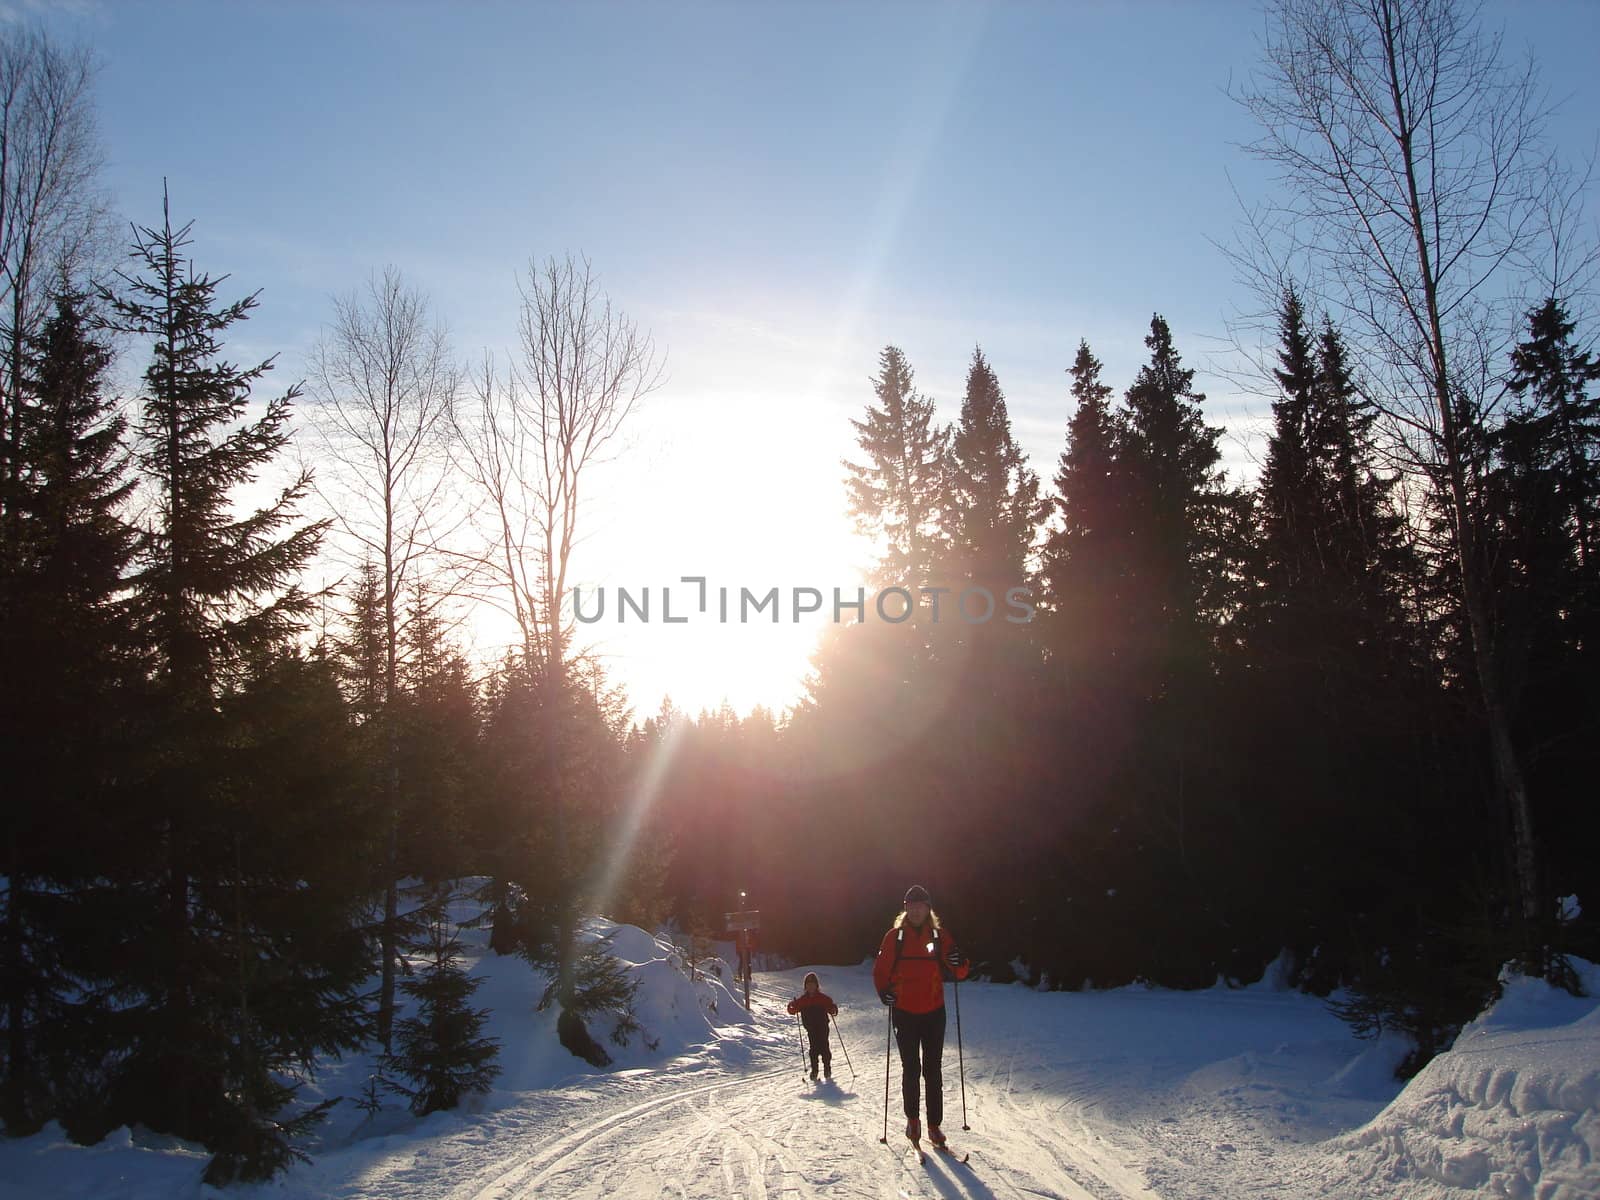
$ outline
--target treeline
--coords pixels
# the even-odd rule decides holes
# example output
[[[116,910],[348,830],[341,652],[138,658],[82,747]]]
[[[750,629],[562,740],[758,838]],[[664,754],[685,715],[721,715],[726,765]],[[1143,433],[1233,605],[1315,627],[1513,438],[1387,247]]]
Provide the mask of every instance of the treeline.
[[[1164,320],[1151,321],[1148,360],[1131,381],[1106,382],[1089,346],[1074,361],[1064,453],[1047,488],[1018,453],[994,370],[975,354],[956,424],[939,426],[899,350],[886,348],[846,482],[848,503],[881,548],[880,587],[949,589],[944,620],[868,621],[838,629],[819,652],[810,697],[780,733],[782,773],[773,788],[720,799],[729,852],[759,881],[778,936],[801,958],[858,959],[908,881],[925,883],[989,972],[1069,987],[1144,979],[1187,987],[1254,975],[1280,955],[1285,978],[1336,1000],[1357,1029],[1397,1028],[1415,1039],[1414,1069],[1492,996],[1503,964],[1575,987],[1566,952],[1594,953],[1595,734],[1597,370],[1593,331],[1578,328],[1598,261],[1582,229],[1587,180],[1551,149],[1547,107],[1531,63],[1512,63],[1473,7],[1448,0],[1270,0],[1258,67],[1234,93],[1261,129],[1248,151],[1273,166],[1273,190],[1247,213],[1233,263],[1276,316],[1272,432],[1259,482],[1241,489],[1218,472],[1217,438]],[[1022,579],[1042,601],[1029,625],[952,621],[948,598],[970,587],[998,595]],[[708,729],[695,779],[716,781],[747,760],[750,737]],[[697,874],[679,867],[678,903],[714,904],[682,886]]]
[[[1542,861],[1538,927],[1522,921],[1510,815],[1497,799],[1441,481],[1399,473],[1344,337],[1289,290],[1280,298],[1271,433],[1255,486],[1231,487],[1219,469],[1218,441],[1164,319],[1151,320],[1147,361],[1118,400],[1087,343],[1073,361],[1064,448],[1048,488],[1022,460],[994,368],[975,352],[957,422],[941,426],[899,348],[885,347],[846,482],[849,507],[882,551],[873,584],[920,597],[909,620],[868,616],[834,629],[817,655],[808,698],[775,734],[769,717],[701,716],[665,800],[673,827],[701,830],[679,846],[668,880],[676,910],[714,925],[737,884],[767,913],[765,937],[801,961],[860,961],[909,882],[925,883],[990,976],[1068,988],[1143,980],[1186,988],[1256,978],[1283,951],[1285,978],[1320,995],[1344,986],[1343,1012],[1363,1030],[1381,1023],[1415,1035],[1421,1064],[1483,1005],[1505,961],[1525,961],[1526,946],[1594,953],[1593,919],[1562,920],[1561,898],[1594,892],[1597,635],[1600,595],[1591,542],[1600,482],[1600,366],[1555,298],[1528,313],[1494,413],[1463,410],[1473,441],[1470,502],[1492,540],[1494,640],[1516,700],[1514,727],[1528,773]],[[1029,624],[958,620],[955,599],[968,587],[1001,595],[1020,582],[1039,606]],[[947,588],[940,621],[931,614],[936,588]]]
[[[496,664],[469,663],[450,637],[445,576],[424,560],[423,527],[413,519],[428,445],[362,421],[409,420],[412,433],[432,426],[437,395],[452,403],[459,379],[430,376],[413,294],[374,282],[373,308],[343,307],[316,366],[322,409],[349,446],[396,447],[377,534],[288,460],[299,387],[262,402],[273,363],[235,364],[227,344],[258,303],[253,293],[233,297],[191,257],[191,229],[164,215],[119,248],[96,192],[89,59],[33,31],[0,37],[0,223],[0,781],[0,1119],[8,1136],[28,1136],[53,1119],[83,1143],[135,1124],[211,1148],[207,1182],[266,1178],[302,1155],[301,1138],[328,1110],[295,1099],[320,1057],[366,1050],[380,1063],[366,1107],[393,1093],[423,1114],[487,1088],[496,1071],[450,917],[473,910],[497,952],[522,954],[551,980],[546,996],[531,974],[528,1004],[560,1002],[562,1041],[594,1062],[606,1054],[585,1032],[582,1013],[627,1000],[625,983],[577,944],[577,920],[596,907],[649,926],[658,919],[659,836],[649,830],[629,855],[611,849],[641,745],[600,673],[564,645],[538,594],[520,593],[523,641]],[[307,582],[336,525],[363,564],[330,589]],[[389,372],[364,392],[338,366],[386,340]],[[116,397],[107,383],[117,348],[146,363],[134,397]],[[550,302],[592,285],[552,264]],[[562,393],[548,401],[566,413],[589,398]],[[492,437],[495,395],[486,393],[482,436]],[[498,557],[521,568],[524,546]]]
[[[456,952],[441,913],[452,900],[474,900],[499,953],[520,953],[553,974],[573,955],[563,1031],[587,1057],[605,1056],[582,1032],[586,960],[564,943],[606,869],[606,910],[647,925],[656,920],[654,836],[619,860],[609,846],[635,757],[617,698],[577,659],[555,673],[514,654],[485,672],[452,646],[430,590],[417,583],[402,597],[390,654],[380,568],[364,568],[341,593],[313,595],[301,583],[328,525],[302,516],[311,480],[296,477],[265,507],[239,512],[233,498],[283,455],[294,389],[251,416],[246,405],[271,363],[242,368],[226,360],[226,339],[256,298],[225,302],[188,256],[188,227],[140,229],[132,269],[93,291],[57,291],[5,394],[4,572],[0,572],[0,766],[5,782],[0,988],[4,1033],[3,1112],[7,1133],[21,1136],[56,1118],[79,1141],[130,1123],[196,1140],[218,1151],[206,1175],[213,1182],[265,1176],[298,1156],[293,1142],[323,1110],[296,1107],[292,1093],[321,1055],[381,1050],[389,1084],[427,1112],[492,1078],[467,1069],[465,1088],[425,1082],[486,1057],[466,995],[403,977],[452,971]],[[153,347],[130,418],[106,389],[109,332],[121,330]],[[464,897],[453,882],[471,876],[488,881]],[[397,986],[416,1000],[402,1020]]]

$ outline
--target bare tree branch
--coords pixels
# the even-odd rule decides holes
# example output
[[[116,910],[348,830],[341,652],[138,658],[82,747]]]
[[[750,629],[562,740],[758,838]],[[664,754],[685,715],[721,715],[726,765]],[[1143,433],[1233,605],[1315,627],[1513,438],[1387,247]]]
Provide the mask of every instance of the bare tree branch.
[[[38,27],[0,31],[0,558],[8,560],[15,542],[15,497],[21,464],[19,445],[24,397],[24,353],[28,339],[42,327],[52,294],[80,277],[103,248],[108,225],[105,203],[95,181],[103,161],[90,94],[95,65],[87,48],[58,46]]]
[[[650,337],[610,304],[586,260],[569,256],[530,263],[519,285],[518,357],[503,373],[490,355],[473,372],[473,407],[458,419],[459,451],[482,501],[476,519],[487,548],[477,556],[484,587],[517,622],[524,661],[535,673],[559,675],[570,651],[571,619],[562,617],[562,602],[580,527],[585,480],[591,467],[608,459],[630,414],[662,381],[664,366]]]
[[[429,321],[427,300],[392,267],[368,279],[364,295],[355,292],[334,300],[334,321],[312,353],[312,404],[307,406],[310,434],[321,450],[318,491],[346,539],[379,566],[385,659],[380,707],[387,734],[385,785],[389,822],[379,1032],[387,1050],[393,1024],[397,905],[398,740],[394,722],[403,636],[401,594],[406,585],[420,583],[434,563],[449,476],[447,446],[457,389],[456,372],[444,331]]]
[[[1480,31],[1477,5],[1455,0],[1272,0],[1263,74],[1235,97],[1256,117],[1264,133],[1249,149],[1281,170],[1282,198],[1264,217],[1251,216],[1248,247],[1236,257],[1258,281],[1301,265],[1302,288],[1338,315],[1366,369],[1365,393],[1387,418],[1393,459],[1444,499],[1452,525],[1448,554],[1457,575],[1500,793],[1516,831],[1516,874],[1525,918],[1533,922],[1541,905],[1530,806],[1515,744],[1488,588],[1492,563],[1468,447],[1474,424],[1490,421],[1504,394],[1507,357],[1526,310],[1530,282],[1550,289],[1579,285],[1592,276],[1593,252],[1577,250],[1572,232],[1584,178],[1564,172],[1543,138],[1548,113],[1533,63],[1509,64],[1499,38]]]

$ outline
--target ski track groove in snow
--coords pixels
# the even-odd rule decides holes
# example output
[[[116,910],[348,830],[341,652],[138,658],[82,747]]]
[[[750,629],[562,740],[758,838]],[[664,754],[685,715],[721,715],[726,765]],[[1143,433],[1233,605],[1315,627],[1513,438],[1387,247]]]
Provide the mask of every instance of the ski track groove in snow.
[[[749,1194],[740,1200],[767,1200],[775,1196],[780,1200],[793,1200],[801,1194],[797,1185],[801,1173],[779,1142],[752,1129],[721,1106],[719,1094],[709,1095],[701,1118],[723,1131],[725,1138],[725,1155],[728,1149],[741,1150],[751,1165]]]
[[[898,1062],[891,1061],[891,1143],[880,1145],[883,1057],[862,1061],[863,1072],[850,1081],[836,1045],[835,1066],[841,1070],[832,1087],[808,1083],[803,1075],[798,1040],[786,1048],[775,1038],[766,1061],[784,1064],[671,1091],[590,1120],[567,1124],[557,1138],[488,1179],[482,1174],[444,1193],[446,1200],[529,1200],[533,1197],[669,1196],[685,1200],[803,1200],[823,1196],[856,1200],[1026,1200],[1158,1200],[1136,1168],[1125,1163],[1124,1147],[1106,1140],[1094,1083],[1064,1100],[1055,1094],[1035,1100],[1010,1090],[1018,1067],[1029,1058],[1016,1038],[985,1072],[979,1055],[968,1056],[968,1115],[976,1133],[960,1132],[958,1072],[946,1071],[946,1122],[961,1151],[978,1150],[971,1164],[959,1165],[929,1150],[926,1163],[918,1163],[898,1134]],[[865,981],[836,968],[836,994],[850,1009],[842,1031],[851,1045],[866,1049],[881,1020]],[[755,1013],[786,1026],[784,980],[751,991]]]
[[[1030,1131],[1026,1140],[1019,1139],[1022,1154],[1029,1147],[1048,1155],[1051,1178],[1039,1181],[1042,1187],[1024,1189],[1031,1194],[1059,1197],[1068,1200],[1157,1200],[1137,1179],[1128,1179],[1128,1170],[1119,1167],[1107,1173],[1118,1177],[1123,1186],[1112,1183],[1088,1163],[1086,1149],[1087,1143],[1096,1136],[1073,1114],[1079,1137],[1066,1144],[1062,1138],[1041,1136],[1045,1130],[1054,1132],[1065,1119],[1061,1111],[1066,1105],[1053,1106],[1047,1115],[1017,1102],[1009,1090],[1000,1094],[995,1103],[1005,1112],[1002,1121],[987,1123],[1005,1128]],[[1038,1170],[1046,1166],[1036,1154],[1028,1156],[1032,1168]]]
[[[655,1098],[583,1125],[565,1134],[543,1149],[535,1152],[484,1186],[449,1192],[447,1200],[520,1200],[550,1177],[559,1174],[566,1160],[598,1139],[609,1135],[621,1127],[663,1109],[690,1101],[701,1094],[745,1085],[755,1081],[787,1073],[790,1068],[777,1068],[718,1082],[675,1091],[670,1095]]]
[[[524,1200],[548,1183],[566,1183],[560,1194],[578,1196],[628,1195],[641,1174],[655,1176],[651,1183],[664,1194],[695,1198],[706,1194],[685,1170],[711,1162],[719,1164],[727,1200],[798,1200],[802,1195],[795,1183],[802,1175],[776,1144],[765,1138],[781,1166],[780,1187],[769,1193],[765,1178],[765,1154],[747,1127],[729,1145],[728,1130],[740,1127],[708,1121],[697,1101],[713,1107],[715,1094],[754,1087],[758,1090],[797,1069],[787,1065],[674,1091],[565,1130],[560,1137],[485,1184],[472,1184],[448,1192],[448,1200]],[[609,1157],[584,1153],[646,1118],[678,1105],[687,1105],[705,1134],[690,1141],[679,1124]],[[786,1002],[765,994],[762,987],[752,988],[752,1009],[757,1011],[775,1003],[780,1015]],[[746,1169],[737,1171],[735,1160],[742,1152]]]
[[[805,1079],[802,1044],[785,1008],[805,968],[769,972],[752,991],[753,1010],[701,1021],[707,994],[736,1006],[725,984],[684,988],[660,938],[621,926],[628,964],[646,979],[646,1018],[663,1031],[664,1053],[632,1047],[616,1070],[597,1074],[570,1064],[554,1041],[553,1017],[526,1013],[526,974],[491,959],[483,965],[508,1066],[505,1088],[463,1104],[460,1112],[414,1119],[399,1111],[333,1121],[310,1161],[271,1183],[237,1187],[241,1200],[993,1200],[1600,1200],[1600,1005],[1516,976],[1503,981],[1504,995],[1402,1091],[1390,1076],[1399,1045],[1359,1046],[1322,1003],[1271,983],[1182,993],[1140,987],[1049,996],[1021,986],[980,985],[946,993],[956,1011],[967,994],[966,1052],[945,1042],[946,1126],[967,1166],[932,1152],[919,1164],[901,1135],[897,1063],[888,1052],[893,1123],[883,1146],[886,1016],[872,989],[869,963],[818,968],[840,1007],[832,1082]],[[29,1200],[223,1200],[198,1180],[203,1148],[127,1128],[93,1146],[76,1145],[59,1127],[0,1146],[0,1196]],[[361,1059],[319,1081],[312,1098],[346,1098],[373,1064]],[[1584,963],[1587,996],[1600,995],[1600,966]]]
[[[668,1096],[660,1096],[577,1128],[525,1160],[486,1186],[472,1192],[451,1194],[451,1200],[521,1200],[549,1179],[575,1167],[567,1160],[631,1123],[678,1104],[687,1104],[703,1094],[746,1086],[763,1079],[789,1074],[787,1067],[778,1068],[676,1091]],[[685,1152],[681,1129],[666,1135],[672,1145],[667,1152],[693,1161]]]
[[[1293,997],[1266,1006],[1253,997],[1128,992],[1047,998],[1024,988],[962,988],[967,1007],[963,1110],[960,1049],[946,1041],[945,1127],[966,1165],[932,1152],[919,1164],[902,1136],[898,1060],[889,1052],[889,1145],[882,1145],[886,1018],[864,965],[823,967],[824,985],[841,1005],[831,1084],[806,1079],[798,1031],[784,1009],[804,968],[770,973],[751,991],[755,1021],[718,1031],[673,1059],[527,1092],[457,1127],[435,1117],[441,1136],[393,1139],[334,1167],[319,1189],[298,1194],[299,1200],[655,1200],[1178,1200],[1350,1200],[1375,1195],[1308,1141],[1356,1124],[1342,1107],[1313,1134],[1295,1114],[1315,1099],[1314,1086],[1343,1060],[1294,1051],[1286,1039],[1324,1038],[1328,1015]],[[1310,1074],[1283,1075],[1306,1060]]]

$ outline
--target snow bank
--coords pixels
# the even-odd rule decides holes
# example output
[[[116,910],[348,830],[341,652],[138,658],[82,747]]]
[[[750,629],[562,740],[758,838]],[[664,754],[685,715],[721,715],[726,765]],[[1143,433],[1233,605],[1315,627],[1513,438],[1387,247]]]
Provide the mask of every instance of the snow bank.
[[[676,945],[641,929],[597,918],[586,921],[578,936],[586,943],[608,938],[607,950],[638,984],[632,1013],[639,1026],[623,1045],[611,1040],[620,1019],[609,1015],[588,1020],[589,1032],[614,1058],[610,1069],[596,1070],[559,1045],[556,1005],[536,1010],[548,980],[521,958],[490,953],[485,929],[459,928],[463,970],[481,982],[471,1006],[491,1011],[483,1032],[499,1041],[499,1075],[490,1094],[469,1096],[457,1110],[414,1118],[401,1097],[387,1096],[383,1110],[369,1116],[353,1104],[379,1066],[372,1052],[319,1060],[317,1075],[300,1089],[295,1108],[336,1096],[344,1099],[301,1145],[315,1160],[268,1185],[217,1190],[199,1180],[211,1154],[202,1146],[138,1129],[120,1128],[92,1146],[77,1145],[54,1121],[31,1137],[0,1141],[0,1200],[157,1200],[235,1197],[262,1193],[327,1194],[320,1177],[359,1172],[350,1166],[399,1152],[484,1121],[501,1122],[551,1093],[579,1096],[606,1077],[623,1078],[647,1068],[740,1064],[750,1059],[751,1018],[730,990],[732,969],[714,957],[700,964],[691,983]],[[477,915],[479,905],[462,898],[451,905],[451,918],[460,923]],[[398,996],[402,1016],[409,1001]]]
[[[641,1029],[620,1046],[612,1039],[620,1020],[615,1017],[589,1021],[589,1032],[615,1059],[612,1069],[641,1066],[710,1043],[739,1040],[725,1036],[727,1027],[750,1025],[751,1019],[731,990],[732,970],[718,956],[698,962],[693,982],[689,979],[680,948],[664,936],[653,935],[637,927],[596,918],[585,923],[579,938],[589,944],[605,938],[608,953],[626,967],[628,975],[637,985],[632,1012]]]
[[[90,1147],[71,1142],[57,1122],[51,1122],[35,1135],[7,1143],[0,1161],[0,1197],[15,1198],[69,1197],[96,1200],[115,1197],[198,1196],[199,1177],[211,1155],[200,1146],[144,1133],[136,1137],[127,1127],[120,1128]],[[206,1188],[213,1195],[225,1194]]]
[[[1391,1071],[1408,1046],[1394,1038],[1360,1043],[1320,999],[1284,988],[1280,969],[1247,987],[1179,991],[1135,986],[1100,992],[1045,992],[1014,986],[966,983],[964,1066],[946,1043],[946,1100],[972,1119],[962,1138],[994,1174],[995,1194],[1183,1200],[1290,1196],[1308,1200],[1597,1200],[1600,1185],[1600,1000],[1573,998],[1540,982],[1508,977],[1502,998],[1402,1091]],[[522,960],[488,953],[483,930],[463,930],[464,967],[483,983],[472,1002],[493,1011],[486,1032],[499,1040],[501,1073],[492,1092],[420,1121],[395,1097],[375,1116],[342,1102],[306,1147],[315,1159],[267,1185],[215,1191],[198,1182],[208,1155],[199,1147],[123,1128],[92,1148],[72,1145],[57,1127],[0,1145],[0,1200],[459,1200],[467,1196],[719,1195],[814,1191],[887,1194],[904,1169],[879,1146],[886,1026],[866,964],[817,968],[840,1008],[832,1090],[801,1080],[802,1042],[782,1004],[799,990],[803,969],[757,977],[754,1020],[736,1000],[728,962],[708,958],[691,981],[670,938],[595,918],[579,932],[606,949],[636,983],[634,1031],[625,1046],[611,1042],[615,1019],[594,1017],[588,1028],[617,1060],[609,1070],[595,1070],[558,1045],[555,1008],[535,1009],[548,981]],[[323,1062],[300,1102],[357,1096],[376,1067],[370,1054]],[[1600,969],[1583,963],[1585,989],[1600,994]]]
[[[1600,1194],[1600,998],[1600,968],[1586,963],[1580,965],[1588,998],[1576,998],[1539,980],[1507,976],[1502,998],[1462,1032],[1453,1049],[1430,1062],[1378,1116],[1362,1128],[1335,1141],[1329,1148],[1343,1151],[1351,1177],[1386,1186],[1411,1200],[1455,1200],[1478,1196],[1533,1200],[1591,1200]]]

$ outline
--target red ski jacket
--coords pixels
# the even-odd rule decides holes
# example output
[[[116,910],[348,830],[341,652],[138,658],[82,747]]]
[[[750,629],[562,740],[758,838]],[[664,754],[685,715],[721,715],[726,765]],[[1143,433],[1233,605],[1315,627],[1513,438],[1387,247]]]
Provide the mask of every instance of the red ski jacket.
[[[819,991],[814,994],[802,994],[787,1004],[787,1011],[791,1014],[799,1014],[804,1024],[826,1026],[828,1015],[837,1016],[838,1010],[836,1003],[826,994]]]
[[[895,1008],[914,1014],[929,1013],[944,1006],[943,972],[948,969],[958,981],[967,977],[970,968],[964,959],[958,967],[950,967],[948,956],[954,948],[954,940],[946,928],[938,927],[937,936],[927,927],[898,926],[890,928],[882,940],[873,969],[874,984],[879,994],[892,989],[896,997]]]

